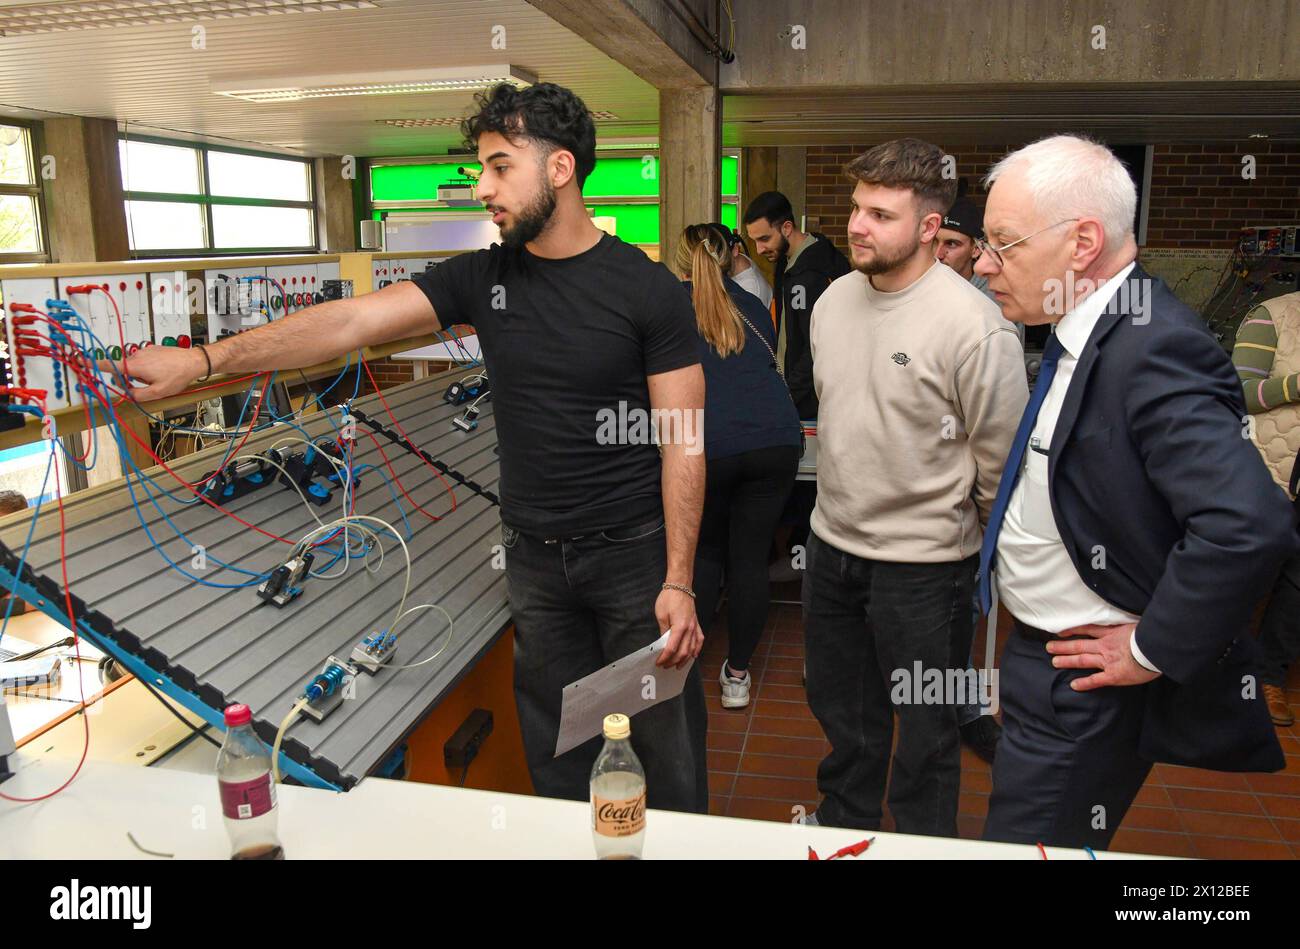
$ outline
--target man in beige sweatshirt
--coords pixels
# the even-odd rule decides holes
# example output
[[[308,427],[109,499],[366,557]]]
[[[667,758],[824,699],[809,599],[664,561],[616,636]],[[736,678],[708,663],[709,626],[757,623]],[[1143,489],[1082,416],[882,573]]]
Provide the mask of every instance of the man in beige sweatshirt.
[[[848,233],[854,272],[833,281],[812,310],[811,329],[815,390],[820,401],[818,489],[803,585],[808,701],[833,747],[817,772],[822,801],[813,817],[817,823],[876,830],[880,823],[896,713],[900,729],[888,803],[898,832],[955,836],[960,769],[957,708],[977,697],[967,664],[973,631],[973,589],[982,533],[1028,393],[1021,348],[1013,328],[1002,319],[998,306],[951,269],[935,260],[932,244],[957,183],[944,175],[944,154],[938,147],[911,138],[875,146],[846,169],[855,182]]]

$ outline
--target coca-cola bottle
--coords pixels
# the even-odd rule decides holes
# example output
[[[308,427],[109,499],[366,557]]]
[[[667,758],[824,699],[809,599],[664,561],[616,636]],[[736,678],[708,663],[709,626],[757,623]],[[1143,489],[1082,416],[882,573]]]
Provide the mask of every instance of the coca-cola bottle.
[[[277,833],[276,789],[272,778],[270,757],[264,745],[253,731],[251,711],[246,704],[234,704],[225,709],[224,718],[227,729],[217,760],[217,774],[225,824],[231,841],[233,859],[253,859],[276,860],[285,859]]]
[[[604,719],[603,728],[605,744],[593,767],[590,786],[593,836],[598,859],[640,859],[645,835],[646,780],[644,770],[630,743],[630,726],[628,716],[612,713]]]

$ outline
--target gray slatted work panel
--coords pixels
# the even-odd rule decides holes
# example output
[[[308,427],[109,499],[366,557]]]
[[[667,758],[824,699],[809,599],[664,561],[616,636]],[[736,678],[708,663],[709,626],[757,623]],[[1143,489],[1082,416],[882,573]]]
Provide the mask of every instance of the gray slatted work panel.
[[[282,609],[261,601],[254,586],[215,590],[170,568],[146,536],[140,517],[170,559],[211,584],[237,584],[251,579],[231,566],[265,574],[282,562],[291,546],[243,525],[201,502],[185,506],[160,495],[155,503],[189,539],[181,539],[132,478],[141,513],[134,510],[126,483],[65,502],[67,569],[76,611],[90,627],[216,709],[235,701],[251,706],[259,734],[268,742],[302,689],[330,655],[346,659],[361,637],[391,626],[405,579],[405,561],[398,543],[385,536],[383,565],[373,575],[354,559],[342,579],[309,578],[300,597]],[[406,606],[437,602],[454,617],[454,639],[436,660],[418,668],[361,674],[355,700],[346,701],[321,724],[304,716],[288,731],[283,751],[330,782],[348,788],[385,758],[500,635],[509,622],[504,572],[491,568],[492,547],[500,541],[498,507],[448,476],[457,506],[429,464],[359,421],[354,463],[375,465],[389,475],[379,445],[413,501],[441,520],[433,522],[402,497],[411,532],[412,580]],[[496,431],[490,402],[483,404],[478,427],[472,434],[454,430],[450,421],[460,412],[440,398],[447,385],[467,372],[461,369],[384,391],[394,417],[416,445],[489,492],[497,491]],[[296,541],[316,524],[294,490],[274,483],[226,504],[227,510],[263,530]],[[24,576],[62,610],[60,579],[58,515],[54,504],[42,508]],[[395,663],[411,663],[431,655],[444,640],[447,622],[437,610],[423,610],[403,621]],[[377,471],[361,473],[354,513],[379,517],[407,534],[396,502]],[[216,466],[219,447],[186,457],[171,467],[192,483]],[[0,541],[17,558],[31,519],[17,515],[0,528]],[[259,453],[294,431],[283,425],[250,438],[240,454]],[[373,394],[354,403],[360,412],[391,429],[396,426]],[[301,423],[313,439],[334,431],[328,419],[317,414]],[[328,506],[310,508],[325,522],[342,514],[338,490]],[[191,541],[206,548],[207,569],[193,570]],[[169,489],[176,481],[159,468],[148,472]],[[322,569],[330,556],[318,553],[314,568]],[[193,497],[182,489],[172,489],[176,497]]]

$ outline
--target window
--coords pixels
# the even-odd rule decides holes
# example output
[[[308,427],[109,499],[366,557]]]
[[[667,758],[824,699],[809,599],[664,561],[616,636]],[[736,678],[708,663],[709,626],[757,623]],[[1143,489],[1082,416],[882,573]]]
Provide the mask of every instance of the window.
[[[19,125],[0,124],[0,263],[46,261],[45,241],[42,229],[41,206],[41,190],[38,181],[30,130]]]
[[[311,161],[162,140],[123,137],[119,147],[131,250],[134,257],[193,256],[212,254],[284,252],[315,252],[317,247]]]

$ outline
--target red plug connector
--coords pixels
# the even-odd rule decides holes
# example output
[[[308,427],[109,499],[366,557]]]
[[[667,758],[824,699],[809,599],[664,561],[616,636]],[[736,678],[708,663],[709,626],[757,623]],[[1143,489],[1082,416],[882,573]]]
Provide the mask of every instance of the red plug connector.
[[[29,389],[18,387],[0,386],[0,396],[14,396],[36,400],[44,400],[47,396],[47,390],[41,390]]]
[[[854,857],[861,856],[877,838],[873,837],[839,849],[825,859],[830,860],[850,856]],[[816,861],[821,859],[810,846],[808,849],[808,859]]]
[[[65,295],[81,295],[88,294],[96,290],[101,290],[108,292],[110,288],[108,284],[99,285],[91,284],[77,285],[65,287]]]

